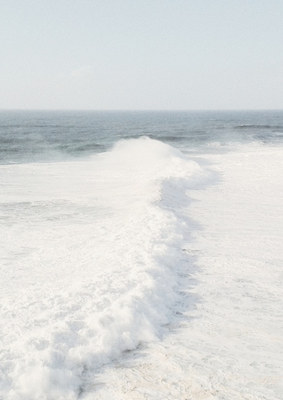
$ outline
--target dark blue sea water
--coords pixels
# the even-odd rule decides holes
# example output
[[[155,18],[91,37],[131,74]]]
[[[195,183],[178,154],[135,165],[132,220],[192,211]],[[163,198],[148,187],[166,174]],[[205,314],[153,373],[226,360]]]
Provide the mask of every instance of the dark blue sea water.
[[[208,111],[204,112],[168,111],[122,111],[0,111],[0,163],[17,163],[37,161],[49,161],[76,158],[107,150],[118,140],[146,136],[162,141],[179,148],[184,149],[188,152],[205,151],[218,151],[239,142],[257,142],[278,144],[283,143],[283,111]]]

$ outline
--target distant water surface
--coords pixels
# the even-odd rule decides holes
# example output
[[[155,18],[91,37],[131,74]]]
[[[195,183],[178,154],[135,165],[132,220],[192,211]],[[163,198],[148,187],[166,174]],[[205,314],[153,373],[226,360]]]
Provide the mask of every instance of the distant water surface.
[[[147,136],[167,143],[190,152],[203,151],[215,151],[237,142],[257,142],[278,144],[283,142],[283,111],[216,111],[197,112],[175,111],[46,111],[0,111],[0,164],[40,161],[55,161],[80,157],[107,150],[117,141],[122,138],[126,139]]]

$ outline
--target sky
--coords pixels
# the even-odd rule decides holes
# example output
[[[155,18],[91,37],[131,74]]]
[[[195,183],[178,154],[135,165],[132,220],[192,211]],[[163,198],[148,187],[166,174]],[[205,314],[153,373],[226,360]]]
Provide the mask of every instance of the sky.
[[[252,109],[282,109],[283,103],[283,0],[30,0],[0,0],[0,109],[22,109],[169,110]]]

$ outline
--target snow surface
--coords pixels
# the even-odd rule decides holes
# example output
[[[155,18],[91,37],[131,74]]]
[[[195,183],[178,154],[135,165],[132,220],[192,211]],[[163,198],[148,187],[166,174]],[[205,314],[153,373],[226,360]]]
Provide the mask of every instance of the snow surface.
[[[1,255],[0,400],[147,399],[189,400],[210,399],[255,399],[278,400],[283,398],[283,302],[282,289],[283,183],[281,176],[283,169],[282,149],[258,145],[240,146],[237,151],[224,154],[206,155],[190,160],[171,147],[154,140],[144,138],[120,142],[111,151],[84,161],[0,166],[1,192]]]

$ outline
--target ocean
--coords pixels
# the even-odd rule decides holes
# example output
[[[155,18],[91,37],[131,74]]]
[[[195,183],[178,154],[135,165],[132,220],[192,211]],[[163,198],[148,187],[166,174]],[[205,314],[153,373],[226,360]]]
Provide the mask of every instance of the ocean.
[[[183,111],[175,112],[151,112],[135,111],[129,112],[103,111],[1,111],[0,116],[0,138],[1,142],[0,157],[1,164],[48,161],[57,161],[82,157],[109,150],[117,141],[130,139],[145,136],[168,144],[188,152],[209,151],[217,151],[220,147],[232,145],[239,142],[244,143],[256,142],[265,143],[283,143],[283,111],[254,111],[216,112],[212,111],[202,112],[187,112]]]
[[[0,270],[1,274],[0,365],[0,400],[142,399],[280,399],[282,394],[282,301],[282,226],[283,111],[171,111],[0,111]]]

